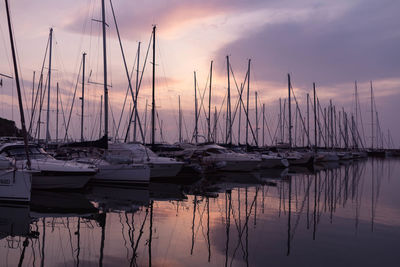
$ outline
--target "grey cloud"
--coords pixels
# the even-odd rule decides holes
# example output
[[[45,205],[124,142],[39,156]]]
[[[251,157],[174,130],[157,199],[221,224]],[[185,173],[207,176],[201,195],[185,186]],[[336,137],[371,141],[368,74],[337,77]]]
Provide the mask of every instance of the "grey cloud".
[[[361,80],[380,79],[397,76],[400,70],[400,55],[397,50],[400,45],[400,38],[399,21],[397,12],[400,8],[400,2],[390,0],[380,1],[365,0],[360,2],[334,18],[324,18],[324,14],[318,14],[318,8],[303,22],[288,21],[283,23],[267,24],[259,31],[252,32],[242,38],[219,49],[216,53],[216,57],[221,58],[228,53],[236,57],[244,59],[249,57],[253,58],[254,69],[261,75],[261,80],[274,81],[284,81],[284,75],[288,72],[293,73],[298,84],[309,85],[314,81],[327,85],[352,81],[356,79]]]

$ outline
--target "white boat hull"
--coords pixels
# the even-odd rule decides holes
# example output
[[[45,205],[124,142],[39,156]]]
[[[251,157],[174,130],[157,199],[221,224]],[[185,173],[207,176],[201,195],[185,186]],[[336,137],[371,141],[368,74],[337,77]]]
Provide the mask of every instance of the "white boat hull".
[[[0,201],[26,202],[30,202],[31,195],[32,177],[30,173],[25,171],[17,170],[0,170]]]
[[[148,165],[150,169],[150,177],[153,178],[161,178],[175,177],[181,170],[183,166],[183,163],[172,163],[174,164],[168,163],[150,163],[146,165]]]
[[[288,160],[281,158],[266,158],[262,157],[262,161],[260,164],[260,168],[285,168],[289,166],[289,164]]]
[[[254,170],[257,169],[260,163],[260,161],[254,161],[250,160],[248,161],[224,161],[218,169],[219,171],[240,172],[249,172]]]
[[[116,165],[99,165],[98,167],[99,171],[92,179],[93,182],[109,183],[122,184],[140,184],[147,185],[150,181],[150,169],[148,166],[140,164],[120,164]]]

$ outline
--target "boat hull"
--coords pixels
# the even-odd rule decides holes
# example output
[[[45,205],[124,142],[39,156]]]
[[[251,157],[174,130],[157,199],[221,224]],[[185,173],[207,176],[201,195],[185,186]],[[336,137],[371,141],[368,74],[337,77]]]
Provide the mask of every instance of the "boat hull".
[[[150,181],[150,168],[144,165],[134,165],[123,164],[119,165],[110,165],[98,166],[99,170],[98,172],[92,179],[93,182],[103,183],[120,184],[131,184],[144,185],[148,185]]]
[[[148,165],[150,169],[150,177],[153,178],[165,178],[174,177],[182,170],[183,164],[176,164],[164,163],[166,164],[160,163],[149,163]]]
[[[32,188],[35,189],[79,189],[85,187],[85,186],[93,176],[95,174],[94,172],[82,173],[75,173],[64,172],[66,173],[60,172],[51,172],[41,171],[33,174],[32,179]]]
[[[15,202],[29,202],[31,197],[32,176],[29,172],[18,170],[0,170],[0,201]]]

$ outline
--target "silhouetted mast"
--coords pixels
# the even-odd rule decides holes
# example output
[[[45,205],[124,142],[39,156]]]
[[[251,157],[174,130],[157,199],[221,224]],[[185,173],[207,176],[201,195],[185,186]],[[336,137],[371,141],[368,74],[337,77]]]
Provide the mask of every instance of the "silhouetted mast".
[[[232,144],[232,129],[231,110],[231,103],[230,84],[230,68],[229,70],[230,65],[229,61],[229,57],[227,54],[226,58],[227,62],[227,83],[228,81],[227,88],[227,106],[226,125],[226,143]]]
[[[248,137],[249,119],[248,115],[249,113],[249,100],[250,82],[250,71],[251,59],[249,59],[248,62],[248,68],[247,72],[248,74],[247,89],[247,93],[246,110],[246,120],[246,146],[250,145],[249,144],[248,141]]]
[[[25,121],[23,106],[21,91],[19,80],[18,68],[17,64],[15,48],[13,35],[10,16],[9,8],[8,4],[8,0],[5,0],[5,2],[7,17],[9,33],[11,49],[12,53],[14,72],[17,90],[18,100],[20,115],[22,132],[24,140],[26,156],[27,160],[27,166],[29,170],[31,166],[31,165],[29,153],[28,148],[28,140],[26,128]]]
[[[46,145],[50,139],[49,120],[50,122],[50,95],[51,89],[50,91],[51,85],[51,70],[52,52],[52,42],[53,28],[50,28],[49,39],[49,56],[48,75],[48,92],[47,97],[48,95],[47,108],[46,127]]]
[[[58,142],[58,136],[59,128],[58,130],[59,120],[59,84],[57,81],[56,94],[57,98],[56,103],[56,142]]]
[[[314,105],[314,141],[315,151],[317,151],[318,144],[317,143],[317,111],[316,94],[315,83],[313,83],[313,89]]]
[[[291,83],[290,74],[288,74],[288,106],[289,124],[289,147],[292,148],[292,126],[291,109]]]
[[[104,78],[104,135],[106,140],[107,140],[106,144],[106,148],[108,148],[108,95],[107,74],[107,62],[106,41],[106,31],[105,10],[105,5],[104,0],[102,0],[102,25],[103,45],[103,58]]]
[[[155,45],[156,39],[155,41],[156,33],[156,25],[154,25],[153,28],[153,55],[152,78],[152,136],[151,143],[153,147],[155,143],[155,64],[156,66],[155,57]]]
[[[211,140],[211,103],[212,81],[212,77],[213,61],[211,61],[210,68],[210,74],[209,91],[209,98],[208,115],[208,140],[206,141],[210,142]],[[216,137],[214,137],[214,142],[216,142]]]
[[[373,151],[374,147],[374,120],[373,111],[374,113],[373,106],[373,92],[372,81],[370,81],[370,95],[371,101],[370,99],[371,103],[371,148]]]
[[[84,140],[83,132],[84,130],[84,93],[85,75],[85,63],[86,53],[83,53],[82,58],[82,87],[81,104],[81,142],[85,141]]]
[[[195,137],[195,142],[197,145],[198,141],[198,110],[197,93],[197,82],[196,73],[194,70],[194,81],[195,99],[195,133],[194,131]],[[208,121],[208,126],[210,129],[210,125]],[[210,111],[210,106],[209,108],[209,113]],[[210,118],[209,116],[209,120],[210,122]],[[210,114],[209,115],[210,117]]]

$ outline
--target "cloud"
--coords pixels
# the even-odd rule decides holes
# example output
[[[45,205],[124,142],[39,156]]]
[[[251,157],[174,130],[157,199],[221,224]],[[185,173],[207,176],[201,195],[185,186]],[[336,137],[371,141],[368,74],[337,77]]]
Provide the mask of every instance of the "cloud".
[[[390,78],[398,75],[400,68],[400,56],[397,50],[400,45],[400,37],[399,22],[396,10],[400,9],[400,3],[388,0],[376,2],[377,1],[366,0],[334,14],[327,8],[313,8],[306,18],[299,21],[292,18],[276,23],[267,23],[260,30],[252,32],[216,51],[216,55],[220,57],[228,53],[240,58],[253,58],[253,69],[261,76],[261,80],[274,81],[284,81],[286,72],[291,72],[294,77],[294,81],[301,85],[310,84],[314,81],[327,85],[352,81],[356,79],[363,80]]]

